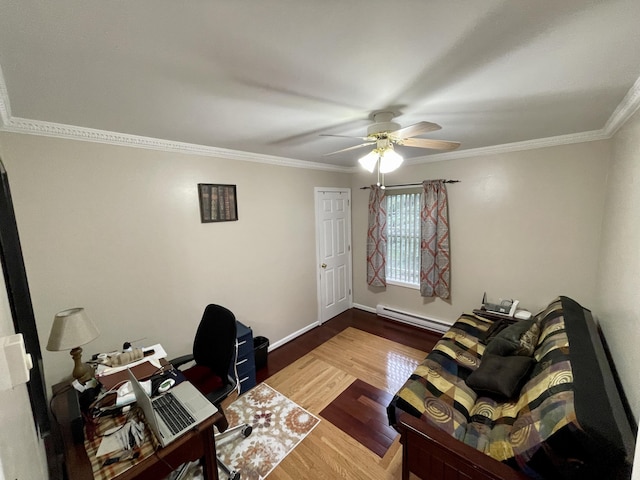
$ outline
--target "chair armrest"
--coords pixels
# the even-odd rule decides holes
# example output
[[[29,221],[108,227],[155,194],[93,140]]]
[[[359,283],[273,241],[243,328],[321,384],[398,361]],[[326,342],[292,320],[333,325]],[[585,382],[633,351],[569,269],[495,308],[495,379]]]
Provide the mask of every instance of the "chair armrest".
[[[193,354],[188,354],[176,358],[169,361],[169,362],[174,368],[178,368],[183,365],[192,361],[194,361],[194,357]]]

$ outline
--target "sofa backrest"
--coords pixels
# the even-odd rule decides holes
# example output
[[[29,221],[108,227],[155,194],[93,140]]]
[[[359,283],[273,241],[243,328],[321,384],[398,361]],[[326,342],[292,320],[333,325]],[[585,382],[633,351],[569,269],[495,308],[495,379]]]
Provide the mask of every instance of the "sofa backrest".
[[[565,325],[570,344],[570,350],[574,379],[575,403],[576,414],[580,425],[590,437],[598,440],[598,445],[593,447],[600,453],[632,464],[634,451],[634,437],[631,423],[625,411],[623,397],[616,384],[614,372],[603,346],[603,342],[591,312],[567,297],[560,297],[563,306]]]
[[[634,438],[631,425],[625,414],[622,401],[616,385],[591,313],[569,297],[559,297],[536,316],[541,328],[541,334],[534,355],[537,363],[527,384],[523,387],[519,401],[520,411],[511,431],[511,438],[518,463],[529,465],[535,472],[554,478],[626,478],[632,463]]]

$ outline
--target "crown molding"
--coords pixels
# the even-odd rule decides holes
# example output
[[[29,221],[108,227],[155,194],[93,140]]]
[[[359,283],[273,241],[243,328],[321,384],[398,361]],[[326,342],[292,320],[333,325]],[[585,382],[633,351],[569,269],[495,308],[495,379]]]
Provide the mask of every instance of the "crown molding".
[[[609,118],[603,129],[609,136],[613,136],[640,107],[640,77],[639,77]]]
[[[610,135],[603,130],[601,130],[577,133],[545,138],[477,148],[463,150],[412,158],[407,160],[405,164],[412,165],[428,163],[447,160],[461,159],[465,158],[508,153],[564,145],[609,139]]]
[[[1,128],[8,124],[11,118],[10,104],[7,90],[1,65],[0,66],[0,128]]]
[[[351,167],[344,167],[275,156],[214,147],[134,135],[55,123],[11,117],[0,129],[7,132],[35,135],[74,140],[171,152],[205,156],[231,160],[246,161],[288,167],[321,170],[348,173],[352,171]]]

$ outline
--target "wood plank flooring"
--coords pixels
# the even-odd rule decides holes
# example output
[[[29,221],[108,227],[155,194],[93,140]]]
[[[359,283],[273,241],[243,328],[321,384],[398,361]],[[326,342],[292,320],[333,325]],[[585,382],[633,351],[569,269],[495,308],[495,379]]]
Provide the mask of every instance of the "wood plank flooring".
[[[268,354],[268,367],[258,372],[258,381],[263,381],[321,419],[320,423],[269,476],[269,480],[330,479],[354,479],[371,480],[400,479],[401,473],[402,453],[398,435],[381,456],[345,432],[356,426],[347,419],[342,421],[339,427],[322,416],[322,411],[331,405],[339,396],[353,385],[360,386],[364,384],[391,395],[400,387],[439,338],[439,334],[382,319],[374,314],[352,309]]]
[[[382,458],[391,446],[398,433],[388,423],[386,408],[393,397],[392,393],[385,392],[357,379],[320,413],[320,416],[327,420],[347,434]]]
[[[269,353],[267,366],[257,372],[257,379],[258,383],[273,375],[348,327],[352,327],[401,344],[407,346],[422,350],[430,351],[442,335],[409,325],[384,319],[374,314],[353,308],[347,311]]]

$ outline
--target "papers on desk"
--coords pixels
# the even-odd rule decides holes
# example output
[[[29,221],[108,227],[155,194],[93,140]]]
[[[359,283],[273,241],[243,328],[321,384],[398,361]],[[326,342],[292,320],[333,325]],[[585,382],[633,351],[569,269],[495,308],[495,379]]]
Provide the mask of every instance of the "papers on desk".
[[[95,456],[102,456],[117,451],[125,450],[130,450],[135,446],[141,447],[144,442],[144,423],[133,420],[129,420],[126,424],[112,428],[103,435],[102,440]]]
[[[108,390],[118,387],[128,380],[127,369],[131,369],[132,373],[139,379],[145,379],[150,377],[162,369],[161,359],[166,357],[166,352],[160,344],[141,349],[145,351],[155,350],[153,354],[126,365],[115,367],[108,367],[104,365],[98,365],[96,372],[96,379]]]

